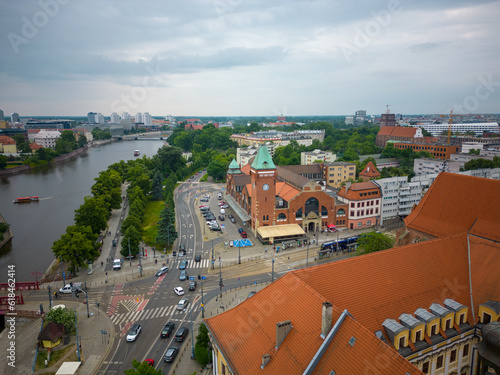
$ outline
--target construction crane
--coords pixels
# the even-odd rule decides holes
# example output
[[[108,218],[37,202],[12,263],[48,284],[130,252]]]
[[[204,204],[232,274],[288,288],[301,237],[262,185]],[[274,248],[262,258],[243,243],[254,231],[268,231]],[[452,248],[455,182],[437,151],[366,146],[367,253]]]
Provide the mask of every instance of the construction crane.
[[[453,117],[457,115],[455,115],[453,114],[453,110],[450,110],[449,119],[448,123],[449,123],[447,139],[447,145],[450,145],[451,137],[451,132],[453,120]],[[445,115],[441,115],[441,117],[445,117]]]

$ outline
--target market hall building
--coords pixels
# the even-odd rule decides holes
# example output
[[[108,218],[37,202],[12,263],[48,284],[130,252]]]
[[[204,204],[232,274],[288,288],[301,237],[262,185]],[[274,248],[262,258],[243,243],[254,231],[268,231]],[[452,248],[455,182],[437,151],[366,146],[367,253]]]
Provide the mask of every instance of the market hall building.
[[[346,212],[348,208],[347,204],[337,201],[334,196],[329,195],[319,183],[284,168],[275,166],[269,153],[265,146],[261,146],[253,162],[241,168],[234,159],[229,166],[226,181],[226,192],[225,199],[246,228],[251,231],[264,243],[271,243],[305,239],[307,232],[318,232],[335,226],[344,228],[347,224]]]

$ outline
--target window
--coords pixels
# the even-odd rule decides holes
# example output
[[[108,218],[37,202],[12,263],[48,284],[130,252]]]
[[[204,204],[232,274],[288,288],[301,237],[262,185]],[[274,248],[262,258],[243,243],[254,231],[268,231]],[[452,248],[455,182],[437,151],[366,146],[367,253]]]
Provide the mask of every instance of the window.
[[[400,338],[399,343],[399,348],[405,347],[405,336],[404,336]]]
[[[457,359],[457,350],[455,349],[450,352],[450,361],[448,362],[452,363],[456,361]]]
[[[429,374],[429,362],[427,361],[428,362],[424,362],[422,368],[422,372],[425,374]]]
[[[466,315],[465,313],[461,315],[460,314],[459,324],[465,324],[466,320]]]
[[[422,339],[422,330],[421,332],[420,330],[416,332],[415,335],[415,342],[423,340]]]
[[[297,220],[297,218],[302,218],[302,208],[299,208],[296,213],[295,215]]]
[[[485,312],[483,312],[483,316],[482,323],[487,324],[491,322],[491,315],[490,315]]]
[[[266,219],[266,215],[263,215],[263,221],[267,220]]]
[[[437,335],[438,333],[438,325],[436,324],[432,326],[431,331],[431,335]]]
[[[337,212],[337,216],[340,216],[345,215],[345,210],[343,209],[339,209]]]
[[[469,354],[469,344],[467,344],[463,346],[462,357],[467,357]]]
[[[310,212],[314,212],[317,215],[319,215],[319,202],[316,198],[312,197],[313,198],[309,198],[305,203],[305,215],[307,216]]]
[[[356,216],[355,215],[354,211],[350,211],[350,216],[352,217]]]
[[[328,211],[326,207],[322,206],[321,207],[321,215],[324,216],[328,216]]]
[[[367,222],[367,226],[370,226],[371,224],[371,220],[368,220]]]
[[[445,323],[445,330],[447,330],[451,329],[452,323],[451,325],[452,320],[450,319],[448,319]]]
[[[361,205],[360,202],[358,202],[357,205],[358,209]]]
[[[286,220],[286,215],[284,213],[280,213],[277,218],[279,220]]]
[[[436,365],[436,369],[439,369],[443,367],[443,355],[441,355],[437,357]]]
[[[360,222],[358,222],[357,226],[360,227],[362,226],[362,223]]]
[[[352,202],[351,204],[351,208],[354,208],[355,207],[355,203]]]

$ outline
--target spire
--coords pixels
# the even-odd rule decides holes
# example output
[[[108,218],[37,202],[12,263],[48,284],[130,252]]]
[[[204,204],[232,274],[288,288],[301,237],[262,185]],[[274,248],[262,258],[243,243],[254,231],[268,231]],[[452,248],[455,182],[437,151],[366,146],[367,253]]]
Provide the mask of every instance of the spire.
[[[266,146],[261,146],[258,151],[257,155],[254,160],[251,166],[252,169],[260,170],[261,169],[276,169],[276,167],[273,162],[271,157]]]
[[[240,167],[234,158],[233,159],[230,164],[228,168],[228,174],[241,174],[242,172],[241,173]]]

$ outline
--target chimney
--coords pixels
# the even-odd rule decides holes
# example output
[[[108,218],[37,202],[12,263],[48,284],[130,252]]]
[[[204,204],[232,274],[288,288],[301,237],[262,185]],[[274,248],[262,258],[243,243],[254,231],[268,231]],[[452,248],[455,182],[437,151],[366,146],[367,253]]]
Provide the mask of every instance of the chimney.
[[[332,327],[332,307],[333,305],[329,302],[325,302],[323,303],[322,312],[322,330],[321,337],[324,339],[328,334]]]
[[[262,361],[261,368],[262,370],[265,366],[270,360],[270,356],[269,354],[264,354],[262,357]]]
[[[276,323],[276,349],[278,349],[280,345],[283,341],[292,327],[291,325],[291,321],[290,320],[286,320],[286,321]]]

